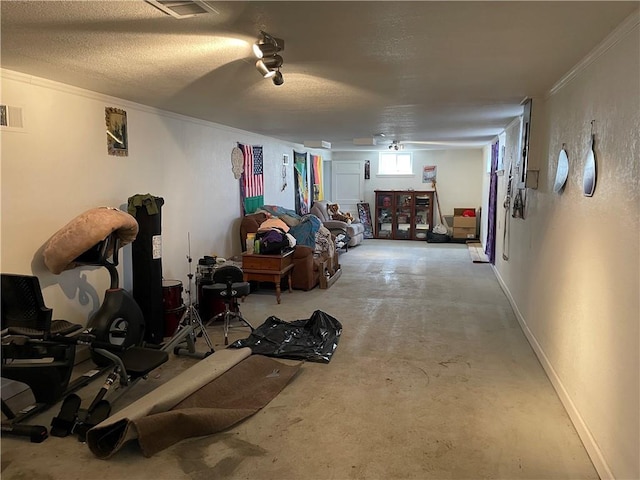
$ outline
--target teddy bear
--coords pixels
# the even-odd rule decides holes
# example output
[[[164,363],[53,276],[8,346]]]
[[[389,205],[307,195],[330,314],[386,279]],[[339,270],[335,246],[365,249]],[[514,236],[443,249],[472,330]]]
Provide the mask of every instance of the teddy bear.
[[[348,212],[344,213],[340,211],[340,207],[339,204],[328,204],[327,207],[328,210],[332,219],[345,222],[351,224],[353,221],[353,216]]]

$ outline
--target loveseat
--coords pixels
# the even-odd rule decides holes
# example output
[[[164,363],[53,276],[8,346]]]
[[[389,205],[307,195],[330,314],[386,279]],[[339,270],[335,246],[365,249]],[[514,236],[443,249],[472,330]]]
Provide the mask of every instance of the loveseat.
[[[328,209],[329,202],[325,200],[321,200],[319,201],[315,201],[311,208],[310,212],[318,217],[322,222],[325,227],[334,233],[340,230],[345,231],[350,238],[348,245],[350,247],[355,246],[363,242],[364,238],[365,226],[357,218],[351,223],[333,219]]]
[[[294,267],[292,271],[292,287],[295,289],[305,290],[310,290],[319,284],[320,276],[328,273],[332,276],[339,267],[338,258],[338,254],[334,247],[329,253],[317,254],[315,249],[305,245],[299,244],[294,247],[293,260]],[[240,226],[240,239],[242,251],[246,251],[246,238],[248,233],[256,233],[259,227],[268,217],[267,213],[261,212],[246,215],[241,219]]]

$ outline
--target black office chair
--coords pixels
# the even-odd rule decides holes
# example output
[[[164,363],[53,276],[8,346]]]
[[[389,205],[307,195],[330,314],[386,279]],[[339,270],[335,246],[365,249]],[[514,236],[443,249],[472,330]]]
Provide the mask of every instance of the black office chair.
[[[233,265],[225,265],[214,270],[213,277],[213,284],[203,286],[203,291],[209,292],[222,300],[225,305],[225,310],[211,318],[208,322],[208,324],[223,317],[224,339],[225,345],[228,345],[228,332],[231,320],[236,319],[243,323],[253,331],[254,329],[250,323],[243,317],[239,309],[238,298],[246,296],[250,293],[250,283],[244,281],[243,273],[241,269]]]
[[[13,335],[22,335],[36,339],[47,339],[54,335],[68,335],[82,329],[82,325],[59,319],[52,321],[52,309],[45,306],[38,278],[30,275],[10,274],[2,273],[1,278],[1,317],[2,329]]]

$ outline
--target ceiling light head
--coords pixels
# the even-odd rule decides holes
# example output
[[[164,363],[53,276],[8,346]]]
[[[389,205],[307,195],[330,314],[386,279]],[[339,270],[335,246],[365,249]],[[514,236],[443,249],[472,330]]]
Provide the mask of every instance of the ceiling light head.
[[[279,55],[274,55],[270,57],[266,57],[259,61],[263,62],[263,63],[267,68],[272,69],[277,69],[281,67],[283,63],[283,58]]]
[[[258,60],[256,63],[256,68],[263,77],[266,78],[272,77],[275,73],[276,72],[270,70],[264,63],[263,60]]]
[[[262,39],[259,39],[252,47],[254,55],[258,58],[262,58],[272,56],[280,51],[284,50],[284,40],[276,38],[265,32],[261,30]]]
[[[282,58],[278,55],[275,56],[280,57],[280,61],[270,61],[270,59],[265,58],[256,62],[256,68],[264,78],[269,78],[273,77],[276,73],[278,68],[282,67]]]
[[[275,73],[275,74],[272,81],[273,81],[274,85],[279,86],[283,84],[284,83],[284,79],[282,74],[278,69]]]

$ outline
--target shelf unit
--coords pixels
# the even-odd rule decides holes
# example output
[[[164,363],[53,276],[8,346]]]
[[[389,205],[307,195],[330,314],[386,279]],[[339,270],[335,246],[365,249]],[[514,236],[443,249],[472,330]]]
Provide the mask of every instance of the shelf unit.
[[[425,240],[428,232],[433,228],[433,213],[434,191],[399,190],[375,190],[375,238],[401,240]]]

